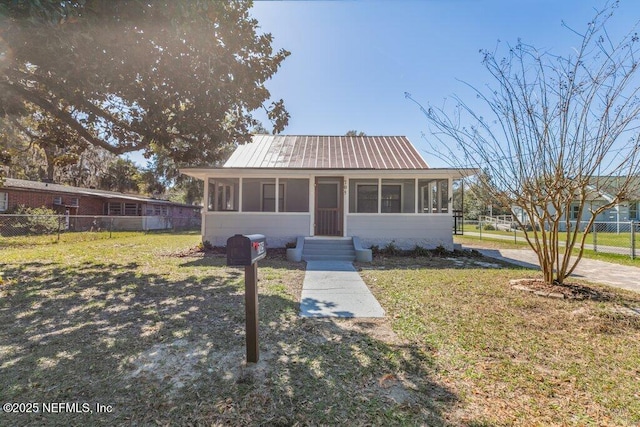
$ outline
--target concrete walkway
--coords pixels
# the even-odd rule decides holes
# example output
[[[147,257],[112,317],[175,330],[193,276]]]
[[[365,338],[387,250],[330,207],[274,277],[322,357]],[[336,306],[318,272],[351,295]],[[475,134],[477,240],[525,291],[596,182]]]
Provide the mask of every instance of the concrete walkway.
[[[604,284],[624,289],[640,292],[640,268],[622,265],[596,260],[586,258],[582,258],[572,277],[579,278],[591,282]],[[479,245],[465,245],[463,246],[475,249],[486,256],[498,259],[518,265],[534,269],[539,269],[539,265],[537,257],[533,251],[529,249],[484,249]]]
[[[350,318],[356,317],[363,318],[385,317],[384,311],[353,266],[351,262],[341,261],[308,261],[302,291],[300,307],[300,316],[305,317],[327,317]]]

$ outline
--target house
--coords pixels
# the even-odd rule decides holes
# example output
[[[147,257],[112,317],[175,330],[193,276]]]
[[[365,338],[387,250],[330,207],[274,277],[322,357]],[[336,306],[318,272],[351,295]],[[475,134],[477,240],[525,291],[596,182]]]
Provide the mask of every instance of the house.
[[[12,212],[19,206],[23,206],[35,208],[42,207],[49,208],[61,214],[73,217],[88,216],[115,216],[128,229],[162,229],[185,226],[194,222],[192,218],[200,218],[200,206],[188,205],[131,194],[62,185],[58,184],[9,178],[5,178],[4,183],[0,188],[0,215]],[[135,220],[130,217],[140,217]]]
[[[441,245],[451,250],[453,246],[452,180],[476,173],[475,169],[448,169],[430,168],[405,136],[335,136],[255,135],[250,143],[239,146],[221,168],[181,168],[181,173],[203,180],[207,202],[202,214],[202,239],[216,246],[225,246],[227,238],[236,234],[264,234],[270,247],[282,247],[303,237],[357,237],[363,247],[393,243],[400,248],[412,248],[418,245],[427,248],[434,248]]]
[[[597,221],[614,222],[619,222],[640,221],[640,177],[633,177],[628,185],[630,190],[623,201],[617,204],[612,208],[604,211],[597,219]],[[599,176],[593,178],[594,184],[592,188],[598,193],[593,202],[597,204],[597,200],[601,200],[609,202],[614,199],[615,195],[619,192],[625,178],[616,176]],[[572,213],[574,219],[577,213]],[[576,207],[572,207],[575,211]]]
[[[611,202],[619,191],[626,177],[612,176],[595,176],[590,179],[588,188],[587,201],[581,215],[580,212],[580,202],[577,198],[569,207],[569,221],[563,221],[560,225],[560,231],[566,231],[568,223],[574,226],[578,222],[582,231],[591,218],[591,211]],[[598,231],[617,232],[621,231],[621,223],[626,224],[632,221],[640,222],[640,177],[631,178],[629,186],[629,191],[624,200],[598,214],[595,219]],[[518,206],[511,209],[523,224],[528,222],[527,215]],[[549,209],[551,213],[556,212],[551,205]],[[629,229],[623,225],[622,230]]]

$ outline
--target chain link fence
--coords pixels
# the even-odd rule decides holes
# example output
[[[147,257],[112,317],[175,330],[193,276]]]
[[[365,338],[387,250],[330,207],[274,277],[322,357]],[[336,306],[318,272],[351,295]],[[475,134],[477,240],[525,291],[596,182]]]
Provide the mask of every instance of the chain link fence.
[[[592,250],[597,252],[627,255],[634,259],[640,255],[640,221],[626,221],[624,222],[595,222],[587,234],[585,242],[585,249]],[[525,242],[524,233],[514,224],[510,226],[490,221],[464,220],[463,234],[471,237],[504,240],[516,243]],[[565,232],[561,232],[561,240]]]
[[[93,235],[97,238],[111,238],[126,234],[126,232],[173,231],[195,231],[200,229],[201,217],[139,216],[99,216],[53,215],[21,215],[1,214],[0,219],[0,247],[16,244],[43,241],[59,241],[86,240]]]

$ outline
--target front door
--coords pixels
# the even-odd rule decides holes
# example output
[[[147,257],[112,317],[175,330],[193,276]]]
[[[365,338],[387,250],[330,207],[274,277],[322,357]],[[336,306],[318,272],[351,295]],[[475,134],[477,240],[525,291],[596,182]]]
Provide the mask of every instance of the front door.
[[[343,221],[342,194],[343,178],[316,178],[315,187],[315,235],[324,236],[342,236]]]

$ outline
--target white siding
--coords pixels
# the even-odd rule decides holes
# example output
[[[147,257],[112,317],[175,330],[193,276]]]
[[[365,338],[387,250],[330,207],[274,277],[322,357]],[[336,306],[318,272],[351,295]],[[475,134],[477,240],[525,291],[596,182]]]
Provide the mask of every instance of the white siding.
[[[453,217],[448,214],[421,214],[413,215],[407,214],[403,215],[389,214],[348,214],[347,219],[347,235],[360,237],[364,248],[376,245],[383,247],[393,241],[395,245],[403,249],[411,249],[417,245],[426,248],[432,249],[440,245],[449,250],[453,250],[453,237],[452,233]]]
[[[272,248],[285,247],[286,243],[295,241],[298,236],[308,236],[310,227],[310,213],[295,213],[235,212],[209,212],[203,215],[203,241],[208,241],[215,246],[226,246],[227,239],[236,234],[265,234],[267,241],[267,245]]]

